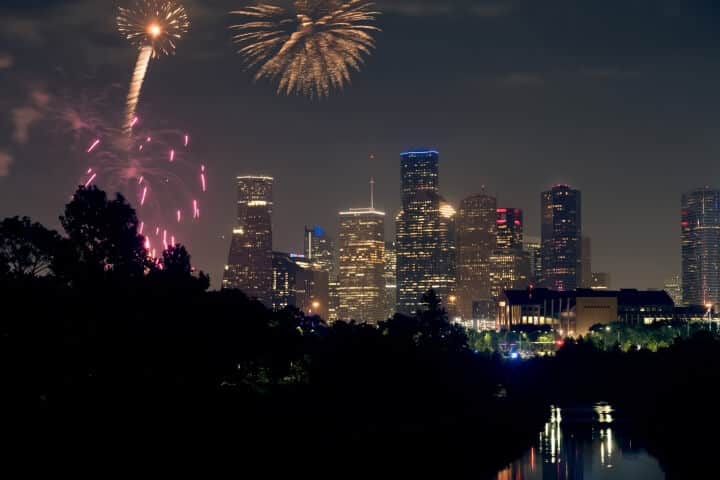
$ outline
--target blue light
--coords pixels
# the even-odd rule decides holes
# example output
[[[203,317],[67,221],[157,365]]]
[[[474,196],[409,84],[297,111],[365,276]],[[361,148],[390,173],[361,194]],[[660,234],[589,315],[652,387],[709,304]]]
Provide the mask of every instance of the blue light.
[[[401,155],[402,156],[425,155],[439,155],[439,152],[435,150],[424,150],[422,151],[410,151],[402,152]]]
[[[517,359],[519,356],[520,355],[516,352],[512,352],[510,355],[511,359]]]
[[[325,232],[323,228],[319,226],[314,226],[313,233],[315,237],[323,237],[325,234]]]

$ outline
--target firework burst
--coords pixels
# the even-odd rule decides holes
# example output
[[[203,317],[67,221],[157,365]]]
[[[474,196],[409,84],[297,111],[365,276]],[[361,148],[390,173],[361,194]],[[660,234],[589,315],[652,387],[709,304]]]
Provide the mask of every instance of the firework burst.
[[[127,134],[132,128],[132,123],[136,115],[136,110],[151,58],[174,54],[176,50],[176,44],[187,32],[189,28],[189,19],[184,7],[175,1],[171,0],[134,0],[130,7],[118,7],[117,24],[118,30],[124,38],[139,49],[138,59],[133,73],[127,100],[124,128]]]
[[[141,229],[145,230],[148,241],[165,248],[173,244],[176,234],[187,234],[193,223],[200,218],[200,198],[208,189],[207,170],[205,165],[193,162],[189,146],[184,143],[185,133],[174,130],[143,131],[141,123],[129,137],[120,129],[102,129],[102,133],[89,135],[91,131],[85,128],[81,135],[86,138],[87,145],[83,148],[90,166],[86,168],[79,184],[87,186],[98,183],[104,188],[122,192],[128,198],[133,199],[142,220]]]
[[[380,13],[373,10],[374,4],[363,0],[295,0],[293,11],[276,5],[262,4],[231,12],[243,18],[243,22],[231,27],[236,33],[233,38],[249,69],[257,68],[255,80],[267,78],[278,82],[278,94],[302,94],[311,97],[327,97],[333,89],[342,89],[350,80],[351,70],[359,71],[365,59],[375,47],[373,33],[380,30],[373,24]]]

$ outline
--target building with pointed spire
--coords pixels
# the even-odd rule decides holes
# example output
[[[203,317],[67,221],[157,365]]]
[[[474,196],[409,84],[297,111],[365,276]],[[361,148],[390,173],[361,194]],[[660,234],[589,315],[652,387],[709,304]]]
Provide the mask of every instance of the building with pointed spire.
[[[374,181],[370,180],[371,200],[369,208],[354,208],[339,213],[340,222],[338,248],[339,266],[337,291],[339,303],[338,308],[338,319],[341,320],[375,324],[386,319],[386,311],[384,307],[386,284],[384,275],[385,259],[385,213],[374,208]]]

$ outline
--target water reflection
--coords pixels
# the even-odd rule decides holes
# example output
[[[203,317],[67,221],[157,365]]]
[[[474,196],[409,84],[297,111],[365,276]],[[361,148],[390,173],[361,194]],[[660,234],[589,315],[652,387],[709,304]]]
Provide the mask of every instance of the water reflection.
[[[522,457],[497,474],[497,480],[568,480],[641,478],[648,480],[663,479],[664,475],[657,461],[646,452],[633,447],[631,439],[623,434],[622,428],[616,426],[613,409],[609,404],[600,403],[589,407],[566,408],[552,407],[549,419],[540,433],[537,443]]]

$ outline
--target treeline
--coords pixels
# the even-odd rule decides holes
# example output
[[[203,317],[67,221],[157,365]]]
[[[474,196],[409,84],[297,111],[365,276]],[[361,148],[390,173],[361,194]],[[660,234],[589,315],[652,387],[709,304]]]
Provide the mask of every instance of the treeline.
[[[627,330],[620,331],[620,348],[612,342],[618,337],[617,324],[577,342],[567,341],[556,355],[525,361],[507,361],[494,351],[507,337],[468,334],[450,321],[433,291],[424,297],[425,307],[412,316],[397,315],[376,327],[343,321],[330,325],[291,308],[275,313],[237,291],[208,292],[209,277],[193,270],[188,252],[179,244],[150,259],[133,210],[120,195],[112,199],[96,188],[80,188],[64,211],[61,235],[22,217],[0,221],[0,379],[5,420],[17,421],[33,446],[40,441],[51,450],[72,445],[75,453],[125,440],[147,451],[170,448],[190,449],[196,455],[204,448],[222,449],[228,466],[275,458],[259,465],[267,471],[291,456],[318,467],[328,456],[353,462],[348,465],[423,472],[431,466],[472,473],[474,477],[489,477],[529,446],[545,420],[550,404],[608,401],[628,414],[639,435],[670,471],[704,464],[696,452],[705,452],[713,443],[686,442],[704,429],[720,427],[713,409],[720,372],[720,343],[708,332],[689,332],[681,339],[677,328],[657,327],[665,338],[654,353],[649,348],[623,348],[623,335],[632,346],[638,340]],[[552,342],[552,332],[516,332],[518,341]],[[78,435],[86,449],[75,449]]]
[[[369,462],[381,461],[392,450],[394,464],[423,469],[418,459],[427,458],[438,464],[460,454],[464,461],[448,464],[446,468],[471,468],[480,477],[494,473],[527,446],[543,422],[547,409],[543,402],[527,403],[533,394],[499,357],[477,353],[469,344],[464,330],[450,323],[436,295],[430,291],[424,300],[426,307],[413,316],[397,315],[377,327],[341,321],[330,326],[293,308],[275,313],[237,291],[208,292],[209,277],[192,269],[188,252],[180,245],[172,246],[156,259],[150,258],[134,211],[121,196],[111,198],[95,188],[80,188],[61,216],[63,235],[23,217],[0,221],[0,276],[4,313],[0,321],[0,375],[6,412],[29,412],[24,422],[40,424],[41,437],[57,447],[66,444],[71,433],[101,442],[127,437],[142,444],[150,437],[164,445],[178,441],[233,446],[248,457],[260,453],[353,454],[364,452]],[[400,462],[402,451],[410,455]]]

